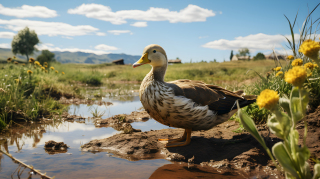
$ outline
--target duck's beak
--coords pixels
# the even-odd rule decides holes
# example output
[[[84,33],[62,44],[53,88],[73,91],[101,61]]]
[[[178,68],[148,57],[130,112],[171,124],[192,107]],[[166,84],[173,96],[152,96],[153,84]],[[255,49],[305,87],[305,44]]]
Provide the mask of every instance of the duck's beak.
[[[148,53],[145,53],[137,62],[133,64],[133,68],[146,64],[151,62],[148,58]]]

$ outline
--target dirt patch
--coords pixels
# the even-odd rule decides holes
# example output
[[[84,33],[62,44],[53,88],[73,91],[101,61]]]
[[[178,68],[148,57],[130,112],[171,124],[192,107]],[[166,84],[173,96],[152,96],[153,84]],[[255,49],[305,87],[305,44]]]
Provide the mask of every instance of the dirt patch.
[[[77,104],[75,105],[84,104],[91,105],[95,104],[100,105],[104,105],[108,106],[114,104],[110,102],[98,101],[96,101],[88,99],[82,99],[73,97],[71,98],[61,97],[59,100],[60,103],[65,104]]]
[[[307,133],[306,144],[309,149],[311,153],[311,158],[320,160],[319,159],[320,157],[320,131],[320,106],[318,106],[313,113],[308,114],[297,126],[297,129],[299,133],[299,144],[302,145],[303,145],[303,139],[305,127],[304,121],[306,121],[308,126],[307,129],[308,132]],[[315,164],[313,160],[309,160],[309,162],[311,163],[311,167],[312,169],[314,164]]]
[[[100,119],[96,120],[95,125],[97,127],[110,127],[110,125],[120,123],[124,123],[141,122],[145,122],[149,120],[150,118],[149,114],[145,111],[135,111],[128,115],[124,114],[118,115],[116,115],[106,119]]]
[[[44,146],[46,153],[53,155],[54,154],[62,153],[66,153],[68,148],[70,147],[68,145],[63,142],[56,142],[52,140],[51,140],[47,142],[46,141]]]
[[[55,88],[49,87],[44,87],[44,88],[43,92],[48,95],[55,99],[56,100],[58,100],[62,98],[63,97],[68,99],[76,97],[76,95],[74,94],[63,92],[62,92]]]
[[[275,167],[269,157],[259,143],[248,133],[244,132],[240,134],[233,132],[240,125],[234,121],[227,121],[207,131],[198,131],[192,132],[192,138],[191,142],[188,146],[172,148],[164,148],[165,143],[159,142],[156,139],[163,138],[177,138],[183,135],[184,129],[164,129],[155,131],[137,132],[130,134],[117,134],[108,138],[99,140],[94,140],[82,146],[83,151],[99,152],[104,151],[112,153],[116,156],[130,160],[155,159],[160,158],[169,160],[175,162],[175,161],[184,162],[197,167],[201,166],[210,167],[224,171],[232,171],[245,177],[254,176],[260,178],[282,178],[284,177]],[[310,113],[296,126],[300,134],[300,139],[299,143],[303,145],[304,120],[308,125],[308,135],[306,143],[314,159],[320,159],[320,107],[318,107],[314,113]],[[266,125],[258,125],[257,127],[261,135],[264,136],[266,143],[269,148],[281,140],[272,134],[270,136]],[[172,166],[162,166],[158,172],[168,171],[166,167]],[[187,172],[184,167],[172,171],[178,172],[181,171]],[[310,159],[311,167],[315,163]],[[112,120],[120,119],[116,118]]]
[[[257,141],[248,133],[237,134],[232,131],[238,128],[238,123],[232,121],[228,121],[213,128],[213,129],[206,131],[200,131],[192,132],[192,141],[188,146],[172,148],[164,148],[165,143],[159,142],[156,139],[163,138],[177,138],[181,137],[184,131],[183,129],[164,129],[155,131],[137,132],[130,134],[118,134],[105,139],[98,140],[94,140],[82,146],[82,151],[99,152],[103,151],[112,153],[116,156],[130,160],[153,159],[165,159],[173,161],[185,162],[197,166],[195,167],[203,166],[212,167],[223,170],[224,172],[230,170],[242,173],[247,173],[243,176],[248,176],[248,172],[252,175],[260,174],[268,176],[272,173],[278,173],[265,152]],[[279,140],[275,138],[269,138],[267,141],[268,146],[270,147]],[[265,127],[260,126],[260,130],[266,135],[268,132]]]
[[[134,129],[131,125],[130,123],[135,122],[145,122],[149,120],[150,118],[149,114],[145,111],[135,111],[128,115],[124,114],[118,115],[116,115],[106,119],[96,119],[95,124],[95,126],[99,128],[102,127],[111,127],[118,131],[123,131],[123,133],[128,134],[130,134],[134,132],[141,132],[141,130],[139,129]]]

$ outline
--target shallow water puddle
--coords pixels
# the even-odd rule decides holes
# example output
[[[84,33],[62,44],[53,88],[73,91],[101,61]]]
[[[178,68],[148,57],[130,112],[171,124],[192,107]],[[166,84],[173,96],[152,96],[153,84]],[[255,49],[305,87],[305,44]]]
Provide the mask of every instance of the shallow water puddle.
[[[23,129],[18,126],[14,128],[5,136],[0,137],[6,140],[7,144],[2,144],[2,149],[7,148],[10,154],[25,163],[31,165],[35,168],[47,173],[48,176],[56,176],[56,178],[130,178],[148,178],[158,168],[165,164],[172,163],[166,160],[143,160],[134,162],[123,159],[116,158],[109,154],[104,152],[100,153],[80,152],[81,145],[90,141],[89,140],[106,138],[119,132],[111,128],[96,128],[91,119],[85,119],[85,124],[78,120],[71,122],[66,121],[62,122],[58,121],[53,124],[32,124],[31,129]],[[106,111],[103,118],[118,114],[128,114],[140,108],[141,104],[138,97],[134,97],[133,101],[120,101],[116,100],[110,101],[114,104],[106,107],[94,105],[90,107],[86,105],[71,105],[69,111],[70,114],[80,115],[84,117],[92,117],[90,111],[94,108],[98,108],[98,111]],[[0,178],[11,178],[12,173],[14,178],[18,178],[16,169],[19,165],[15,163],[9,158],[3,155],[0,159]],[[44,143],[50,140],[54,140],[58,142],[63,142],[70,146],[66,153],[62,153],[51,155],[47,153],[44,148]],[[145,124],[139,123],[132,124],[136,128],[144,130],[142,131],[153,129],[161,129],[167,127],[157,123],[153,120],[148,120]],[[25,169],[19,177],[27,179],[29,170]],[[39,178],[39,176],[35,175],[31,178]],[[31,125],[29,122],[21,125]]]
[[[50,176],[54,176],[57,178],[123,178],[160,178],[171,176],[174,178],[179,177],[185,178],[206,177],[211,176],[221,178],[232,178],[236,175],[231,175],[225,176],[225,174],[218,172],[211,168],[199,167],[190,167],[186,164],[173,163],[163,159],[131,161],[115,157],[111,154],[104,152],[98,153],[84,152],[80,151],[80,146],[94,139],[103,139],[120,132],[110,127],[95,128],[93,119],[87,119],[92,116],[91,112],[96,109],[99,112],[104,112],[103,119],[118,114],[129,114],[133,111],[138,110],[142,106],[137,96],[131,96],[128,101],[111,98],[102,99],[114,103],[110,106],[102,106],[94,105],[90,106],[84,105],[71,105],[69,109],[69,114],[81,115],[86,120],[62,121],[58,120],[53,123],[43,124],[45,123],[23,123],[16,125],[7,133],[0,135],[1,150],[6,150],[16,158]],[[30,175],[30,170],[21,168],[8,157],[0,154],[0,178],[27,178],[31,176],[31,178],[40,178],[39,175]],[[144,131],[164,129],[169,128],[151,119],[146,122],[135,122],[131,124],[133,128],[140,129]],[[66,143],[70,148],[63,153],[55,153],[49,152],[44,149],[44,143],[50,140]],[[167,170],[168,166],[171,170]]]

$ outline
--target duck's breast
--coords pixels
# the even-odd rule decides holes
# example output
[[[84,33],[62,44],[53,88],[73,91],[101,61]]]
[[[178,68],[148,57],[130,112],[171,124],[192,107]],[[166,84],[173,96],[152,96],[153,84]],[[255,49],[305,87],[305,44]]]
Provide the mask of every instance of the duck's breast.
[[[173,127],[184,128],[188,128],[194,130],[204,130],[212,128],[216,123],[216,115],[214,111],[209,110],[208,106],[201,106],[197,104],[190,99],[183,96],[175,96],[173,89],[161,82],[153,81],[146,85],[140,89],[140,99],[145,109],[150,115],[153,118],[157,121],[165,125]]]

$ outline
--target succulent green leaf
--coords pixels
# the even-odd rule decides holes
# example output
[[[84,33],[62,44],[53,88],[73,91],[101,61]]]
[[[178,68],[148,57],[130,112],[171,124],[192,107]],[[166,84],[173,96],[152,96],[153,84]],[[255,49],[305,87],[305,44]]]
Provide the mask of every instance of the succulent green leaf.
[[[287,152],[283,143],[282,142],[278,142],[272,147],[272,151],[275,157],[286,172],[288,172],[294,177],[299,178],[299,177],[295,168],[293,162],[291,158]]]
[[[254,122],[246,113],[245,111],[241,110],[240,109],[239,116],[239,117],[243,126],[257,141],[266,149],[267,147],[263,139],[260,134],[259,134]]]
[[[314,175],[312,179],[319,179],[320,177],[320,164],[315,164],[314,167]]]
[[[284,137],[288,135],[291,129],[292,118],[291,120],[287,114],[283,112],[278,109],[274,109],[276,110],[273,110],[273,112],[276,116],[277,122],[278,120],[281,127],[282,132]]]
[[[294,125],[304,117],[306,113],[306,109],[309,101],[308,94],[306,90],[302,88],[294,87],[291,93],[290,104],[291,111],[293,119]]]
[[[282,139],[284,139],[284,137],[282,127],[278,120],[277,120],[275,115],[273,115],[268,119],[267,124],[268,128],[269,126],[270,131],[278,137]]]
[[[290,100],[287,98],[280,98],[279,101],[280,106],[286,111],[289,116],[290,117],[291,117],[290,104]]]

